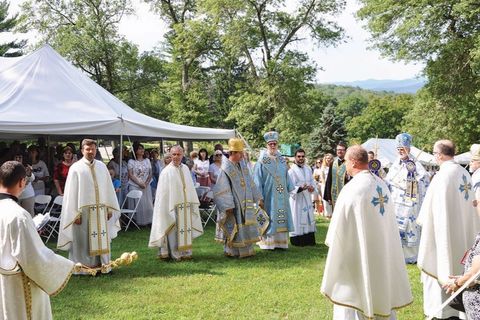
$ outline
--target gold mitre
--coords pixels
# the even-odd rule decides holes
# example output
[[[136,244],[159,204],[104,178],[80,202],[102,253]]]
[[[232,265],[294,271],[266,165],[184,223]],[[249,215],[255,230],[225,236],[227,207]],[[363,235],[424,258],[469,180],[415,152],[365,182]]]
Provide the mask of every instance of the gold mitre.
[[[473,144],[470,149],[471,156],[471,160],[474,161],[480,161],[480,144]]]
[[[233,151],[242,152],[244,151],[244,143],[242,139],[236,138],[230,138],[228,142],[229,151]]]

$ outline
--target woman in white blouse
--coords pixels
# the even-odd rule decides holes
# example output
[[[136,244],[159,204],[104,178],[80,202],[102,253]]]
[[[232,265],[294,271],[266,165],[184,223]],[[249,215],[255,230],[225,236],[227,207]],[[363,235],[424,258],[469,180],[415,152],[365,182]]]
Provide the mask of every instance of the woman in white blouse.
[[[194,160],[195,167],[194,168],[195,172],[197,176],[197,181],[200,185],[201,186],[210,186],[209,168],[210,164],[208,157],[208,153],[206,149],[203,148],[199,150],[198,155],[198,159]]]
[[[45,195],[45,183],[50,177],[49,171],[47,166],[44,161],[39,159],[39,150],[37,146],[32,145],[28,148],[29,158],[32,165],[33,174],[35,175],[35,179],[32,183],[33,188],[36,195]]]
[[[209,174],[210,180],[212,185],[216,184],[217,179],[220,172],[222,161],[223,155],[222,151],[218,150],[216,150],[213,157],[213,162],[209,167]]]
[[[134,144],[133,149],[135,157],[128,161],[128,166],[129,190],[141,190],[143,193],[142,197],[138,206],[135,218],[136,223],[140,226],[145,226],[152,223],[153,211],[153,199],[150,184],[152,177],[152,170],[151,163],[149,159],[144,158],[144,154],[145,150],[142,144]],[[135,204],[133,199],[129,199],[129,207],[133,208]]]

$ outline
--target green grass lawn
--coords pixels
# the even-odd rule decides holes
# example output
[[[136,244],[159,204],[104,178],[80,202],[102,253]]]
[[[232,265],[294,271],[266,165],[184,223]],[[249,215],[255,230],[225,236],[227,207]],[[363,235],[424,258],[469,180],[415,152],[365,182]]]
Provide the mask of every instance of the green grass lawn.
[[[332,305],[319,291],[328,249],[323,243],[329,223],[321,217],[318,222],[317,246],[304,248],[291,247],[286,251],[277,250],[265,252],[258,249],[255,258],[237,259],[224,257],[222,246],[213,240],[214,224],[207,226],[204,235],[194,241],[193,260],[185,262],[164,262],[156,259],[156,250],[147,248],[149,230],[121,232],[113,242],[113,252],[112,257],[116,258],[122,253],[128,251],[138,251],[139,258],[133,265],[116,269],[113,275],[94,277],[72,277],[67,287],[57,296],[52,298],[52,306],[55,319],[303,319],[332,319]],[[414,295],[414,303],[398,312],[398,319],[422,319],[422,290],[417,266],[407,266]]]

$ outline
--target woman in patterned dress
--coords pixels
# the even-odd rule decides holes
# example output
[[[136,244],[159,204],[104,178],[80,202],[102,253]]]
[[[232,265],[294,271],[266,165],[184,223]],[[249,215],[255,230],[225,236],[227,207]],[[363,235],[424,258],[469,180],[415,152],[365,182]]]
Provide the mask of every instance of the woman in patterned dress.
[[[476,237],[474,245],[468,252],[466,256],[464,268],[464,274],[460,276],[451,276],[452,281],[443,286],[447,293],[452,293],[459,289],[467,281],[480,270],[480,232]],[[480,284],[476,281],[461,293],[463,296],[463,303],[465,308],[465,312],[468,320],[480,320]]]

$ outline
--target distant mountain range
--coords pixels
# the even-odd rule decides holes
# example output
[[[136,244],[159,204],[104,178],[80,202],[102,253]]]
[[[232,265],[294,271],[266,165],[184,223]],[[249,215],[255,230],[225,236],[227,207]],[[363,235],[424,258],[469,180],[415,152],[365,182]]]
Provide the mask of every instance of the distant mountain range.
[[[362,89],[374,91],[386,91],[398,93],[415,93],[426,84],[426,78],[411,78],[413,79],[395,80],[379,80],[371,79],[358,81],[346,82],[335,82],[331,84],[345,86],[358,87]]]

